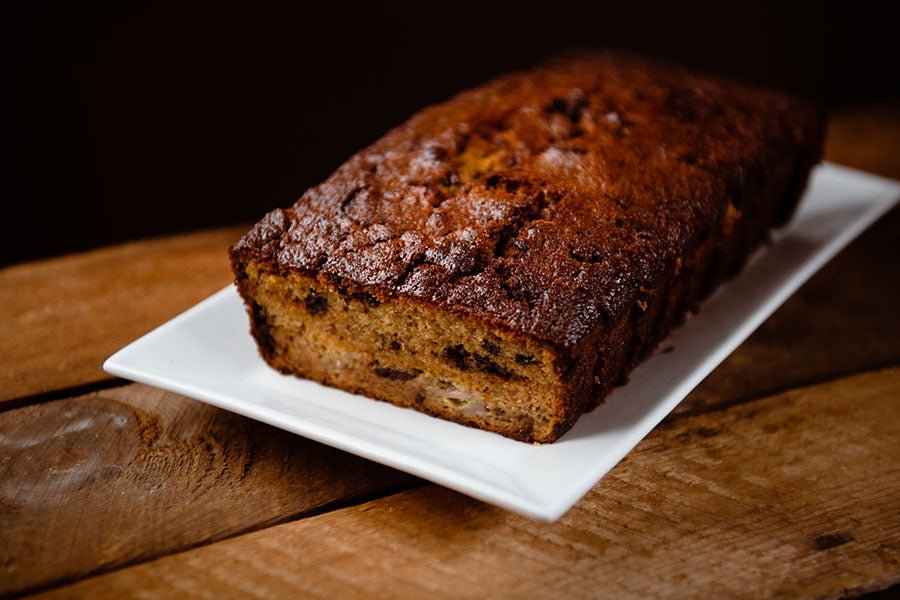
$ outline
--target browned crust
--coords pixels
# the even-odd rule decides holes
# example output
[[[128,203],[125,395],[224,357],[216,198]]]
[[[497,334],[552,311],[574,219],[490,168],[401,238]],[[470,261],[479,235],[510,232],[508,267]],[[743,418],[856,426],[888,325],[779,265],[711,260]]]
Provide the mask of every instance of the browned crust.
[[[558,424],[553,439],[567,431],[581,414],[596,404],[723,279],[735,273],[771,228],[786,221],[795,208],[811,168],[820,158],[825,121],[820,113],[794,99],[618,55],[600,54],[572,58],[499,79],[420,113],[348,161],[324,183],[309,190],[292,208],[272,212],[230,250],[238,285],[250,311],[254,335],[265,357],[268,329],[241,282],[241,265],[256,261],[275,273],[303,273],[329,285],[430,306],[555,348],[558,372],[570,387],[566,413]],[[535,441],[527,432],[500,432],[517,439]]]

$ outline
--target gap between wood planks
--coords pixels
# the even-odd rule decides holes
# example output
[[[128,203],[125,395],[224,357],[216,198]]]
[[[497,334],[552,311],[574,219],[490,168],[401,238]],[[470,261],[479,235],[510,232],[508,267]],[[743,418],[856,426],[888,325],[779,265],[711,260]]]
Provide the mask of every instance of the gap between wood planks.
[[[29,406],[67,399],[115,388],[131,385],[135,382],[128,380],[114,377],[109,379],[82,384],[45,392],[33,394],[7,400],[0,404],[0,414],[10,411]]]
[[[662,424],[674,422],[683,419],[726,410],[732,407],[750,403],[786,393],[798,389],[825,384],[858,375],[880,371],[900,366],[897,361],[885,361],[860,368],[836,372],[832,374],[800,380],[792,384],[776,386],[763,392],[754,393],[728,400],[699,405],[681,410],[675,409],[663,419]]]

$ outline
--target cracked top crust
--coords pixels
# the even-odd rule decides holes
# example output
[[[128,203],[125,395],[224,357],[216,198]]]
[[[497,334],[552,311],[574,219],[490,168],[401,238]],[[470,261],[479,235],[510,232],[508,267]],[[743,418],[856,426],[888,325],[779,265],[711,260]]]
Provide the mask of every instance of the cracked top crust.
[[[452,310],[558,347],[571,347],[599,325],[616,321],[635,303],[640,287],[650,288],[712,230],[730,200],[737,208],[761,186],[765,169],[775,161],[791,160],[820,119],[809,106],[791,98],[628,57],[605,53],[559,59],[529,71],[509,75],[425,109],[350,159],[324,182],[308,190],[292,207],[270,212],[231,249],[235,264],[252,259],[277,272],[299,272],[382,296],[396,296]]]

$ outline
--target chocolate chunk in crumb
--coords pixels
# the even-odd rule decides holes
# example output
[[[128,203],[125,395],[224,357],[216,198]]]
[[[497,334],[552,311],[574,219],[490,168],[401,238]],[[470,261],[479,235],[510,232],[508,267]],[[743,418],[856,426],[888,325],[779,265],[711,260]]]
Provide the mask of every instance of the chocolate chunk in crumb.
[[[365,303],[370,306],[374,307],[378,307],[381,303],[379,299],[371,294],[364,292],[360,292],[352,295],[352,299],[358,300]]]
[[[487,356],[479,354],[474,354],[473,357],[478,369],[482,371],[506,379],[510,379],[515,375],[510,371]]]
[[[495,356],[499,355],[501,350],[500,346],[488,339],[483,339],[481,343],[482,347],[486,351],[491,354]]]
[[[460,344],[453,346],[444,348],[443,352],[444,356],[450,360],[456,367],[462,370],[467,370],[469,367],[468,360],[471,354]]]
[[[517,353],[514,358],[517,363],[521,365],[526,366],[536,364],[539,362],[533,356]]]
[[[264,356],[270,356],[274,354],[276,346],[275,340],[272,335],[268,318],[263,308],[257,302],[252,302],[251,307],[253,332],[261,352]]]
[[[375,367],[374,370],[375,374],[384,378],[405,381],[411,380],[419,375],[421,371],[415,372],[409,372],[401,370],[384,367]]]
[[[314,292],[311,292],[305,297],[304,302],[305,307],[308,313],[313,316],[325,313],[328,309],[328,304],[326,298]]]

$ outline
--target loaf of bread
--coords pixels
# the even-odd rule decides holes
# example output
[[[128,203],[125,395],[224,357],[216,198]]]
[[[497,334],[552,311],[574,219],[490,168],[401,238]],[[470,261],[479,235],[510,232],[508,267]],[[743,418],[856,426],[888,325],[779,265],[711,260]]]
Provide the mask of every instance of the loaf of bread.
[[[820,113],[800,100],[632,57],[597,52],[559,59],[528,71],[505,76],[422,111],[349,160],[324,182],[308,190],[292,207],[271,211],[230,250],[233,269],[262,358],[277,370],[524,441],[551,443],[571,428],[580,415],[596,406],[719,282],[739,270],[749,253],[767,238],[767,230],[788,220],[821,153],[824,121]]]

